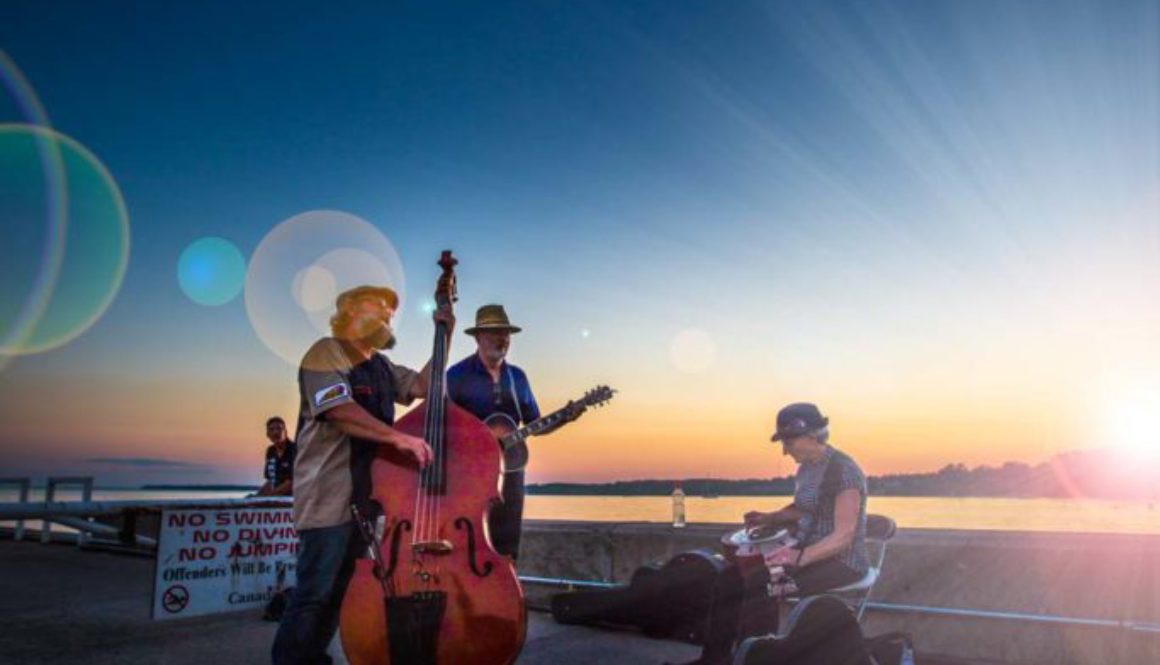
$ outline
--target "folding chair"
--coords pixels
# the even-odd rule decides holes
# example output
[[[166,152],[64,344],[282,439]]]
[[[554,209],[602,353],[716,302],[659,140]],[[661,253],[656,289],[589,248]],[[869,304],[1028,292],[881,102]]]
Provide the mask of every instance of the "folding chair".
[[[826,595],[838,596],[851,605],[855,612],[857,619],[861,620],[867,602],[883,566],[889,541],[893,538],[896,532],[896,524],[891,518],[881,515],[867,515],[866,534],[866,542],[870,560],[870,566],[863,578],[849,585],[826,591]]]

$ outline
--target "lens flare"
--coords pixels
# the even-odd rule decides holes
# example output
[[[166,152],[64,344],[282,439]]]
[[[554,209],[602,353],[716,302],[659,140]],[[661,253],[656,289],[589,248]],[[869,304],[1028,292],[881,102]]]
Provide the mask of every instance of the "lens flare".
[[[318,265],[311,265],[296,274],[293,282],[292,293],[296,303],[304,310],[309,313],[327,311],[332,308],[338,293],[337,280],[332,272]]]
[[[18,109],[24,120],[30,124],[48,127],[50,123],[47,115],[36,93],[21,71],[6,53],[0,48],[0,81],[7,89],[11,99]]]
[[[178,278],[181,289],[194,302],[207,306],[223,305],[235,299],[242,291],[245,275],[245,259],[235,245],[224,239],[216,237],[206,237],[193,242],[182,252],[178,264]]]
[[[315,332],[321,335],[330,335],[329,320],[334,311],[337,295],[346,289],[363,284],[390,285],[394,283],[387,267],[373,255],[361,249],[346,248],[330,251],[320,257],[304,271],[302,299],[300,305],[307,314]]]
[[[0,278],[6,286],[4,296],[0,298],[0,369],[12,356],[5,349],[15,348],[32,333],[33,326],[43,315],[59,272],[64,249],[65,215],[64,169],[57,141],[32,133],[40,168],[35,168],[22,146],[13,151],[0,150],[0,208],[0,218],[5,220]],[[29,125],[50,128],[50,122],[34,90],[20,70],[4,51],[0,49],[0,81],[17,113]]]
[[[103,164],[77,141],[46,127],[5,123],[0,126],[0,218],[5,219],[3,248],[0,252],[0,279],[10,286],[0,304],[0,354],[9,356],[38,353],[61,347],[89,329],[106,310],[120,288],[128,262],[129,246],[128,216],[119,188]]]
[[[266,347],[286,362],[297,365],[310,345],[319,338],[330,334],[329,321],[334,312],[335,298],[342,291],[364,284],[389,286],[399,294],[400,304],[393,324],[397,327],[405,311],[405,281],[402,263],[393,245],[379,229],[359,217],[339,211],[309,211],[281,222],[265,236],[251,257],[246,271],[244,293],[247,316],[255,332]]]

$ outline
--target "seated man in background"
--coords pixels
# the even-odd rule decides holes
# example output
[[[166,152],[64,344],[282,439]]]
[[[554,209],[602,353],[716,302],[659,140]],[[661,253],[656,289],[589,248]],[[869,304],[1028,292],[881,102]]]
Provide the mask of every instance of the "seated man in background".
[[[296,444],[288,438],[285,422],[280,416],[273,416],[266,421],[266,435],[271,444],[266,451],[264,475],[266,481],[258,491],[256,496],[291,496],[293,492],[293,470],[296,451]]]

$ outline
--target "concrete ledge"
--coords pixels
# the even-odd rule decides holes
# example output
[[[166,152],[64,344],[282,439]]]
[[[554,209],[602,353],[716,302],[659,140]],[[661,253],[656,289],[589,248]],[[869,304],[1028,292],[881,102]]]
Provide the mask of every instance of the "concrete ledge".
[[[891,541],[883,573],[872,597],[873,601],[905,605],[1053,615],[1067,617],[1160,623],[1160,536],[1035,532],[904,529]],[[920,650],[980,661],[1053,665],[1069,663],[1081,665],[1160,663],[1160,635],[1098,627],[1059,625],[1003,620],[868,611],[865,623],[868,635],[898,630],[912,634]],[[694,524],[681,529],[654,523],[549,522],[532,520],[526,524],[519,568],[522,575],[625,582],[639,565],[664,561],[679,552],[704,547],[718,549],[720,536],[739,527],[735,524]]]

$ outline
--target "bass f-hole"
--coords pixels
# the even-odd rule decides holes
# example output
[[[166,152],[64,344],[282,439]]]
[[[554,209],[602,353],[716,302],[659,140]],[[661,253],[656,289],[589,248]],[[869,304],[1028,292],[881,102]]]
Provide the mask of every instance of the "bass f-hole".
[[[458,517],[454,523],[457,530],[462,530],[466,529],[467,534],[468,556],[468,560],[470,568],[473,574],[481,578],[486,577],[491,574],[493,567],[492,562],[485,562],[481,568],[477,563],[476,550],[476,543],[474,527],[471,521],[463,517]]]

